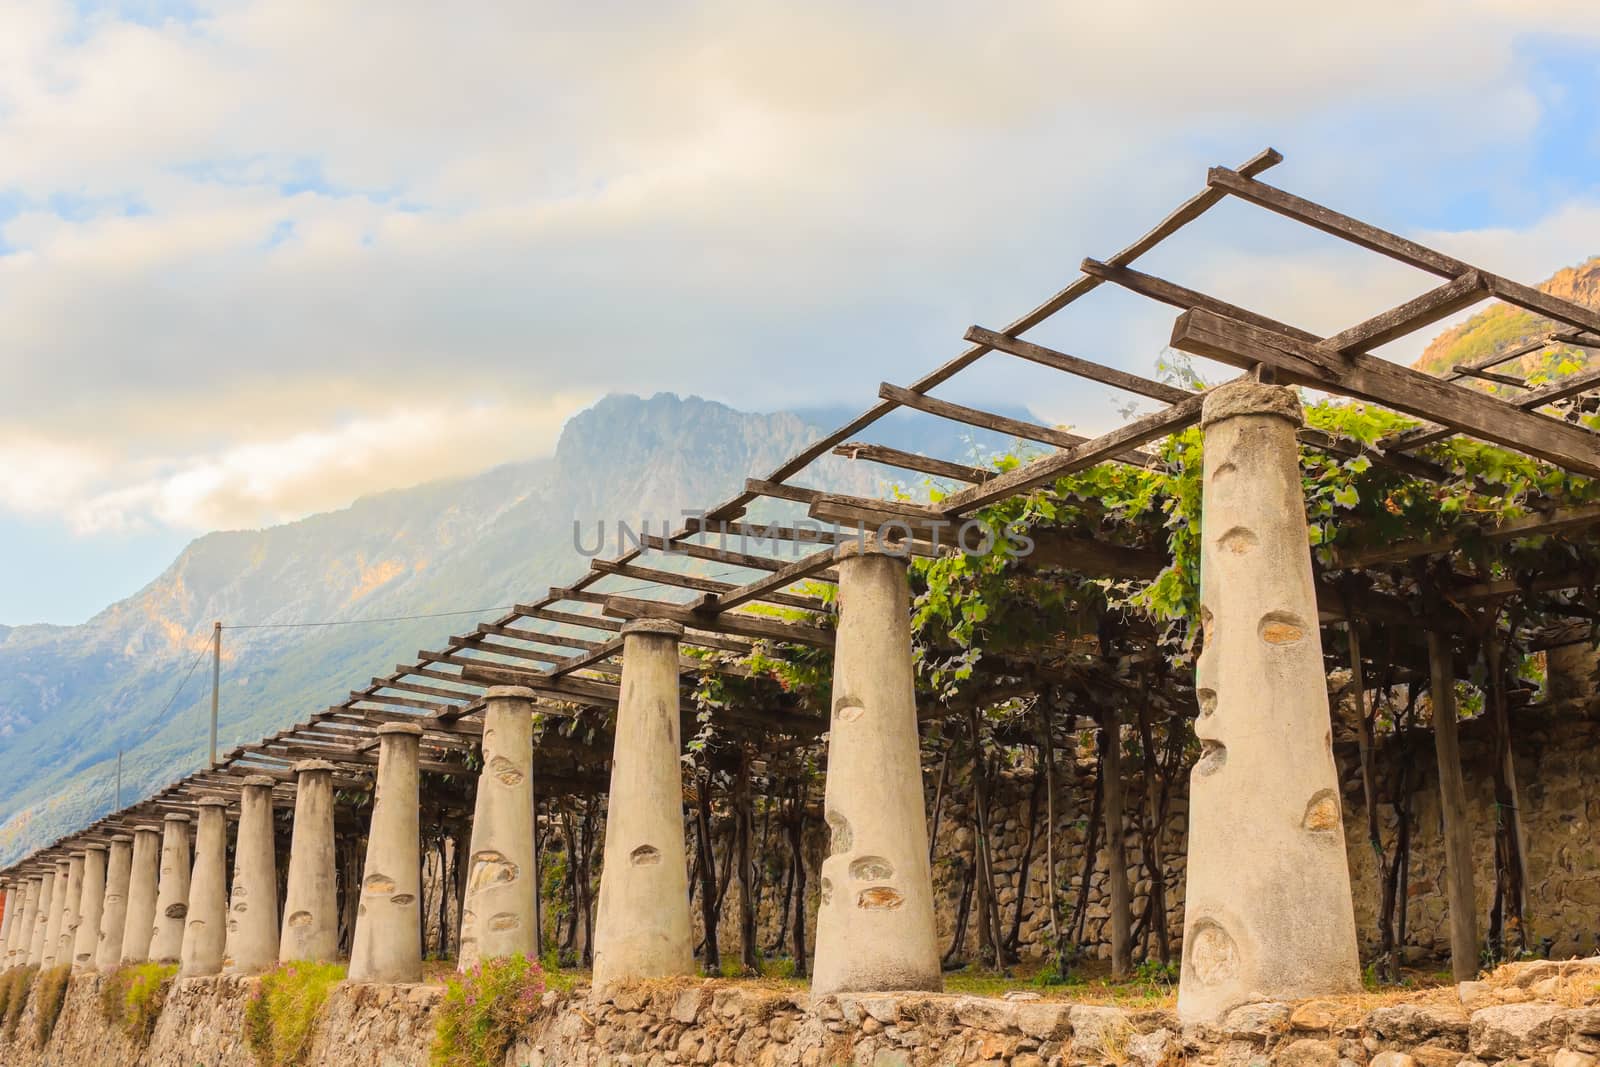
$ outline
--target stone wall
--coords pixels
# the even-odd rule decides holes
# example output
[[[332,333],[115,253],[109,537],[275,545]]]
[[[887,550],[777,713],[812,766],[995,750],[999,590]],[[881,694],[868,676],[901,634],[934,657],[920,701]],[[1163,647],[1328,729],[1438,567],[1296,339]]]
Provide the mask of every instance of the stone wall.
[[[1567,958],[1600,950],[1600,840],[1590,828],[1600,828],[1600,724],[1590,700],[1566,700],[1526,709],[1514,719],[1514,756],[1528,869],[1528,926],[1535,949],[1548,940],[1552,957]],[[1446,958],[1449,945],[1436,765],[1431,732],[1419,731],[1380,744],[1377,754],[1380,826],[1387,846],[1392,848],[1396,821],[1391,785],[1398,763],[1408,762],[1413,828],[1408,882],[1406,960],[1417,965]],[[1034,840],[1025,886],[1021,874],[1027,843],[1032,771],[1009,772],[998,786],[991,833],[1002,928],[1010,931],[1021,896],[1020,953],[1024,959],[1042,959],[1049,953],[1042,801],[1033,823]],[[1375,858],[1367,842],[1366,817],[1354,736],[1341,727],[1336,745],[1358,933],[1365,960],[1377,953],[1380,886]],[[973,861],[974,833],[969,784],[957,780],[948,787],[935,845],[935,903],[942,951],[950,948],[967,871]],[[1462,756],[1473,833],[1480,934],[1485,930],[1494,892],[1492,750],[1487,721],[1480,717],[1460,724]],[[1085,829],[1094,787],[1093,764],[1086,762],[1069,775],[1064,760],[1056,824],[1056,843],[1064,916],[1068,918],[1081,886]],[[1181,949],[1187,813],[1187,770],[1174,783],[1161,839],[1173,953]],[[1137,759],[1128,759],[1126,849],[1135,921],[1145,909],[1149,887],[1133,805],[1143,802],[1144,786]],[[1083,946],[1091,957],[1109,958],[1108,862],[1103,840],[1092,871]],[[807,833],[808,933],[814,936],[818,871],[828,843],[820,826]],[[782,895],[781,878],[763,885],[760,936],[763,949],[775,938]],[[724,956],[740,952],[736,884],[726,895],[718,936]],[[962,956],[977,958],[976,918],[968,922]],[[787,849],[766,858],[765,870],[782,871]],[[702,927],[695,907],[696,937]]]
[[[106,1021],[99,1006],[100,977],[91,975],[73,978],[50,1042],[42,1049],[36,1042],[35,1007],[31,997],[11,1043],[0,1040],[0,1063],[8,1067],[60,1067],[67,1064],[94,1064],[98,1067],[227,1067],[256,1063],[245,1036],[245,1011],[259,984],[259,979],[226,977],[182,979],[174,983],[149,1043],[140,1046]],[[433,1032],[433,1013],[444,992],[440,986],[340,986],[331,993],[305,1062],[330,1067],[409,1067],[426,1063]]]
[[[838,995],[812,1000],[802,989],[766,983],[686,979],[644,984],[599,1002],[584,989],[546,996],[504,1058],[504,1067],[596,1067],[627,1064],[780,1067],[983,1065],[987,1067],[1278,1067],[1528,1067],[1598,1067],[1600,1059],[1600,958],[1561,964],[1544,961],[1507,965],[1481,981],[1405,994],[1361,995],[1289,1003],[1261,1002],[1237,1008],[1216,1025],[1181,1026],[1166,1000],[1152,999],[1121,1006],[1074,1001],[1064,995],[1014,994],[1005,999],[933,994]],[[92,1063],[104,1067],[231,1067],[255,1062],[243,1039],[244,1012],[255,983],[244,979],[188,979],[177,983],[149,1044],[141,1049],[105,1025],[96,1003],[98,979],[76,978],[48,1048],[33,1046],[31,1007],[13,1043],[0,1042],[0,1063],[13,1067]],[[437,986],[342,986],[333,993],[313,1037],[305,1067],[409,1067],[427,1063],[435,1011],[443,991]]]

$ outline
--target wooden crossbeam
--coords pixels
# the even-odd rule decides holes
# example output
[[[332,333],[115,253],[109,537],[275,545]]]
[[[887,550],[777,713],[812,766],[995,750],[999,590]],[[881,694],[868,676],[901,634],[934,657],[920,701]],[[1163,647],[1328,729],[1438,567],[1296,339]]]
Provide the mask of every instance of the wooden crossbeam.
[[[974,484],[983,482],[994,476],[996,472],[967,465],[924,456],[890,447],[862,442],[848,442],[834,448],[833,454],[852,460],[874,462],[932,476]]]
[[[1035,343],[974,325],[964,335],[966,340],[987,345],[995,350],[1009,353],[1036,363],[1167,403],[1177,403],[1189,395],[1187,391],[1060,352]]]
[[[1473,539],[1492,542],[1527,537],[1554,535],[1600,525],[1600,504],[1589,504],[1532,514],[1506,521],[1495,527],[1472,527],[1470,532]],[[1414,541],[1390,543],[1358,551],[1334,549],[1332,566],[1342,569],[1359,569],[1378,564],[1437,554],[1452,550],[1460,543],[1460,535],[1447,535]]]
[[[1529,411],[1600,387],[1600,368],[1564,377],[1509,401],[1514,407]],[[1455,431],[1447,427],[1420,427],[1394,435],[1379,442],[1379,446],[1391,452],[1416,449],[1453,435]]]
[[[1372,401],[1529,454],[1582,474],[1600,474],[1600,446],[1589,431],[1513,406],[1495,398],[1370,355],[1354,353],[1341,358],[1315,343],[1198,308],[1185,312],[1176,322],[1171,344],[1182,350],[1242,367],[1267,364],[1294,381]]]
[[[1291,219],[1436,275],[1457,278],[1477,270],[1471,265],[1427,247],[1223,167],[1215,167],[1208,174],[1208,184]],[[1600,313],[1491,273],[1478,271],[1489,294],[1516,306],[1600,337]]]
[[[1433,324],[1486,298],[1488,290],[1482,275],[1474,270],[1469,270],[1450,281],[1416,298],[1329,337],[1322,344],[1330,350],[1341,353],[1365,352]]]
[[[1527,388],[1527,383],[1525,379],[1457,364],[1452,367],[1452,374],[1446,376],[1446,380],[1458,379],[1462,377],[1471,377],[1503,385],[1519,388]]]
[[[834,631],[737,612],[725,612],[714,615],[706,615],[686,605],[618,596],[607,598],[605,610],[610,614],[626,618],[660,618],[699,628],[716,630],[738,636],[828,647],[834,644]]]
[[[593,560],[590,567],[600,572],[635,578],[711,594],[722,594],[741,587],[736,583],[627,564],[617,564],[607,561]],[[805,610],[823,610],[825,606],[817,598],[777,592],[782,586],[771,587],[770,594],[757,598],[777,605]]]
[[[695,609],[703,613],[725,612],[752,601],[772,601],[778,590],[821,573],[830,568],[835,558],[836,549],[830,546],[816,552],[752,583],[732,590],[707,595]],[[816,610],[826,610],[826,605],[816,597],[798,598],[817,604]]]
[[[1025,492],[1075,471],[1094,466],[1130,449],[1167,436],[1198,421],[1203,394],[1196,394],[1164,410],[1133,421],[1109,433],[1078,446],[1038,460],[1003,474],[988,483],[953,494],[941,500],[937,507],[947,516],[961,516],[1021,492]]]

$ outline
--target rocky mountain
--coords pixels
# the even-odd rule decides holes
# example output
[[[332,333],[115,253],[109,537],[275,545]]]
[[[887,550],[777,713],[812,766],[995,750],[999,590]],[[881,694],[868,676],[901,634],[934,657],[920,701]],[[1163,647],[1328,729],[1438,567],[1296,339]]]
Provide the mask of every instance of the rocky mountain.
[[[858,412],[844,409],[772,414],[743,413],[702,399],[611,395],[568,421],[553,457],[362,498],[349,507],[268,529],[210,533],[193,541],[161,575],[133,596],[110,606],[81,626],[0,626],[0,864],[113,809],[117,750],[124,750],[122,799],[125,804],[200,766],[205,757],[210,688],[208,653],[213,619],[225,623],[219,746],[222,750],[284,728],[480,620],[582,574],[588,563],[574,547],[574,519],[582,520],[591,546],[595,521],[678,520],[683,508],[709,506],[728,497],[753,473],[763,473]],[[883,421],[873,440],[952,459],[1007,445],[993,435],[973,437],[922,415],[904,414]],[[852,492],[872,492],[883,473],[830,458],[819,464],[810,484]],[[457,616],[324,626],[306,624],[463,611]]]
[[[1440,334],[1413,365],[1434,374],[1446,374],[1454,365],[1471,363],[1535,337],[1558,326],[1551,321],[1507,305],[1497,303]],[[1544,292],[1594,308],[1600,308],[1600,257],[1595,257],[1580,265],[1563,269],[1537,287]],[[1563,349],[1553,353],[1530,355],[1495,368],[1496,372],[1522,377],[1558,367],[1563,361],[1583,367],[1595,356],[1573,349]],[[1484,383],[1485,388],[1500,388]]]

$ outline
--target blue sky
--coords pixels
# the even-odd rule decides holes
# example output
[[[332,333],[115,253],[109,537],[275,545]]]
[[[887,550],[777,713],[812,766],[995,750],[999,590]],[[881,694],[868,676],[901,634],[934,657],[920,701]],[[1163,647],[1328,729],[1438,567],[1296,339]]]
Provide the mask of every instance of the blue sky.
[[[260,526],[343,505],[358,495],[548,452],[565,417],[609,390],[694,392],[746,408],[868,403],[881,379],[903,383],[958,351],[967,324],[1001,325],[1068,281],[1080,257],[1110,253],[1201,186],[1207,165],[1239,162],[1270,143],[1288,156],[1270,181],[1529,282],[1600,251],[1600,16],[1591,2],[1364,2],[1299,15],[1282,4],[804,4],[518,5],[485,15],[421,2],[338,6],[299,0],[121,3],[14,1],[0,11],[0,615],[0,623],[78,622],[154,577],[189,538],[210,529]],[[1312,329],[1331,330],[1431,286],[1431,280],[1230,203],[1149,259],[1152,268]],[[1114,422],[1116,400],[1105,391],[994,358],[939,391],[952,400],[1027,404],[1043,418],[1094,430]],[[1172,318],[1109,292],[1040,329],[1038,339],[1112,364],[1149,371]]]

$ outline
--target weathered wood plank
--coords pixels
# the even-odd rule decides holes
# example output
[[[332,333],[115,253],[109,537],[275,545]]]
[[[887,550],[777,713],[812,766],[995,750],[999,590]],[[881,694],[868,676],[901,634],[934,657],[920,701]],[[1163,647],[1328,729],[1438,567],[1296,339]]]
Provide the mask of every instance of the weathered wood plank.
[[[782,641],[832,648],[835,634],[828,630],[735,612],[726,612],[709,616],[696,611],[686,605],[618,596],[608,598],[605,609],[610,614],[627,618],[660,618],[674,621],[687,626],[714,630],[739,636]]]
[[[1476,540],[1492,542],[1516,539],[1521,537],[1552,536],[1600,525],[1600,504],[1588,504],[1531,514],[1491,527],[1472,527],[1471,536]],[[1340,569],[1360,569],[1382,563],[1386,563],[1438,554],[1452,550],[1459,544],[1459,536],[1448,535],[1377,546],[1359,551],[1333,550],[1332,565]]]
[[[1477,976],[1479,961],[1475,908],[1472,837],[1459,748],[1452,655],[1445,635],[1429,630],[1427,637],[1429,654],[1433,729],[1439,777],[1440,803],[1445,843],[1445,878],[1451,936],[1452,969],[1457,982],[1469,981]]]
[[[755,600],[772,601],[776,591],[796,582],[810,578],[829,569],[835,558],[836,549],[830,545],[765,577],[741,587],[720,593],[708,594],[694,610],[704,613],[718,613],[728,611]],[[812,610],[824,611],[827,607],[819,598],[804,597],[818,606]]]
[[[1164,410],[1133,421],[1117,429],[1081,445],[1038,460],[1008,472],[986,484],[953,494],[939,502],[938,507],[946,516],[964,515],[1009,496],[1028,491],[1070,473],[1104,462],[1127,450],[1167,436],[1198,421],[1204,394],[1196,394]]]
[[[1322,343],[1325,348],[1342,353],[1370,350],[1437,322],[1486,298],[1489,294],[1483,278],[1476,270],[1471,270],[1443,285],[1329,337]]]
[[[1036,363],[1167,403],[1175,403],[1190,395],[1184,390],[1073,356],[1032,342],[1012,337],[975,325],[966,330],[965,338]]]
[[[833,454],[850,460],[874,462],[932,476],[974,484],[985,482],[997,472],[916,454],[890,447],[862,442],[848,442],[834,448]]]
[[[1492,442],[1510,447],[1584,474],[1600,474],[1600,452],[1594,435],[1583,429],[1518,408],[1490,396],[1369,355],[1352,353],[1343,367],[1329,365],[1339,359],[1312,343],[1197,308],[1184,313],[1176,322],[1171,344],[1182,350],[1239,366],[1270,365],[1294,380],[1382,404],[1402,412],[1435,421]]]
[[[1600,368],[1561,378],[1510,401],[1517,408],[1532,410],[1600,387]],[[1415,449],[1453,435],[1455,431],[1445,427],[1418,427],[1379,441],[1379,447],[1392,452]]]

